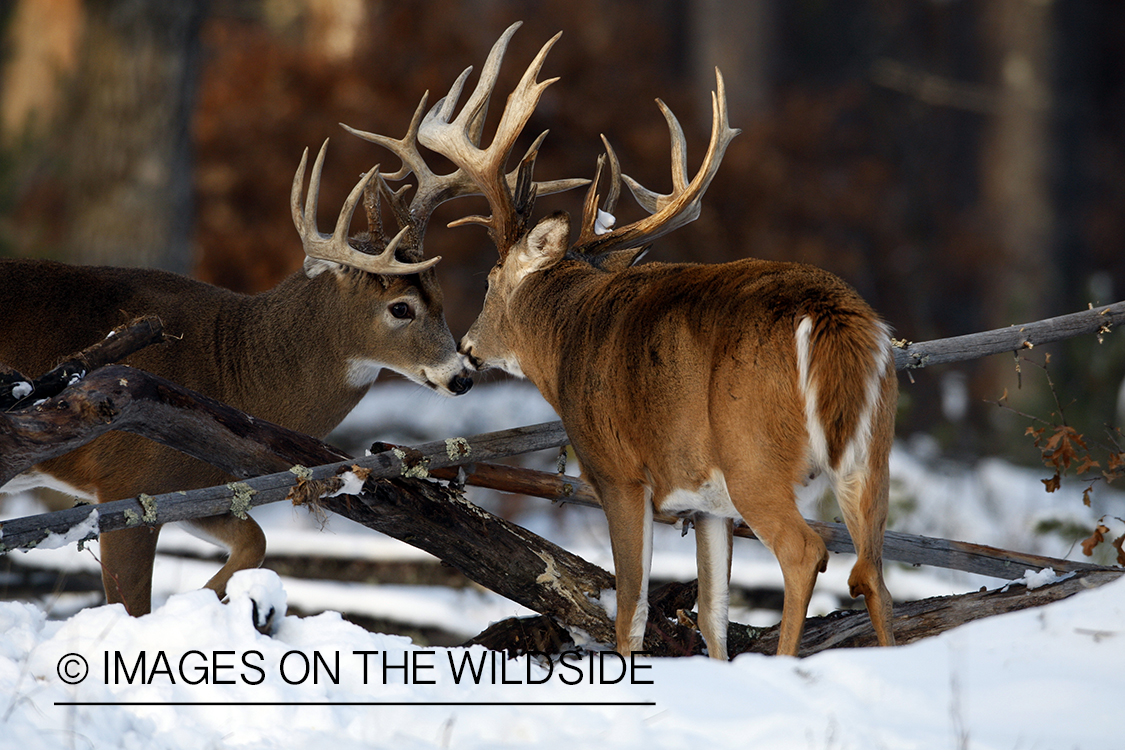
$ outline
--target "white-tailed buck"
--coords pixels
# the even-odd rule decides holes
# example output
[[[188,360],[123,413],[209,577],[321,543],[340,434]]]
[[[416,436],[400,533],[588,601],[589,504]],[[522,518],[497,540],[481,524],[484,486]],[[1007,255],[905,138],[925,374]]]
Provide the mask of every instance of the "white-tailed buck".
[[[814,582],[827,560],[825,544],[798,513],[794,488],[816,471],[828,474],[859,556],[849,580],[853,596],[864,595],[880,644],[892,644],[891,601],[883,581],[881,556],[887,511],[888,471],[897,389],[888,329],[854,290],[832,274],[806,265],[748,259],[719,265],[659,264],[633,265],[642,250],[654,239],[694,219],[730,140],[739,132],[728,127],[723,82],[718,71],[710,145],[697,175],[688,179],[683,132],[669,110],[660,102],[671,132],[673,190],[660,196],[624,178],[648,217],[613,229],[620,174],[612,150],[606,145],[611,174],[605,203],[598,209],[597,176],[589,189],[578,241],[570,246],[567,215],[555,214],[528,229],[533,191],[529,159],[514,191],[500,177],[512,143],[550,81],[535,81],[553,39],[542,48],[509,100],[493,144],[484,151],[472,126],[489,97],[513,26],[494,46],[477,87],[458,116],[453,115],[465,76],[422,122],[418,139],[476,178],[490,202],[491,216],[461,220],[484,224],[499,251],[480,315],[460,345],[477,370],[498,367],[531,380],[560,414],[586,478],[596,491],[607,516],[617,580],[616,647],[624,654],[640,649],[645,630],[653,512],[691,517],[696,527],[700,626],[711,657],[725,658],[732,521],[741,518],[779,559],[786,587],[778,653],[796,654]]]
[[[439,259],[422,260],[422,238],[433,209],[443,201],[479,192],[461,171],[439,176],[428,169],[413,145],[425,98],[405,139],[360,134],[391,148],[404,162],[395,174],[365,173],[347,198],[331,236],[319,233],[315,216],[326,141],[313,167],[306,204],[301,208],[307,150],[294,177],[291,198],[293,218],[306,252],[304,267],[270,291],[250,297],[177,275],[154,270],[82,267],[32,260],[0,261],[0,298],[5,306],[0,326],[0,362],[33,377],[53,367],[65,356],[84,349],[118,325],[142,314],[158,314],[171,340],[132,355],[126,363],[164,377],[263,419],[322,438],[355,406],[382,368],[389,368],[446,396],[465,393],[473,382],[444,319],[441,294],[432,267]],[[50,485],[98,502],[220,484],[230,479],[216,469],[163,446],[116,431],[62,457],[42,463],[9,483],[3,491]],[[106,596],[137,616],[150,611],[153,562],[159,528],[144,527],[102,534],[100,547]],[[221,596],[232,573],[261,564],[266,541],[256,522],[227,515],[197,520],[192,526],[230,549],[229,560],[207,584]],[[348,241],[349,225],[361,195],[365,200],[370,231]],[[401,231],[388,241],[381,228],[380,195],[389,201]],[[406,200],[406,187],[392,192],[385,180],[402,180],[414,173],[414,198]],[[538,186],[547,192],[585,183],[571,181]]]

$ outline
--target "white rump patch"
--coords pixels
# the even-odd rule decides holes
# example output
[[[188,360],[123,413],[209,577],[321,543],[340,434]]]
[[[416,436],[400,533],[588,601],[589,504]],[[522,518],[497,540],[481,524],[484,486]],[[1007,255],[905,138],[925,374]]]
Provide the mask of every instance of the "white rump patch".
[[[814,467],[829,471],[835,476],[845,477],[852,474],[866,463],[867,451],[872,435],[874,413],[878,402],[879,393],[889,360],[892,356],[889,329],[881,322],[876,323],[880,338],[877,350],[873,352],[871,367],[867,374],[864,389],[864,403],[855,432],[844,447],[839,466],[834,472],[829,463],[826,435],[818,415],[818,391],[810,376],[812,319],[806,315],[798,324],[795,337],[797,354],[799,383],[804,399],[806,427],[809,438],[810,459]]]

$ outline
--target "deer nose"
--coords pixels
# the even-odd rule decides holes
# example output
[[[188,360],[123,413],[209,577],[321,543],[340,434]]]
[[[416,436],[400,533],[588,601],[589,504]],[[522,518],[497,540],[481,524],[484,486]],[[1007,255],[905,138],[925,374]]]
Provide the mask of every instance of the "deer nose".
[[[473,352],[473,346],[465,340],[462,340],[459,350],[462,356],[466,359],[473,370],[480,371],[483,365],[483,360],[475,356]]]
[[[451,392],[455,395],[461,395],[470,390],[473,384],[472,378],[464,375],[457,375],[449,382],[448,387]]]

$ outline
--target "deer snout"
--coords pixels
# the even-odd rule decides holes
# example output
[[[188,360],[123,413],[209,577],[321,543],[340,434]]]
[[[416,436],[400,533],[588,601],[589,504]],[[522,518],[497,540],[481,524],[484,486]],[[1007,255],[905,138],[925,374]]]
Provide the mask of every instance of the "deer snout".
[[[484,360],[474,355],[473,350],[473,344],[466,336],[460,343],[459,352],[472,368],[475,371],[481,371],[484,367]]]
[[[466,372],[455,376],[451,379],[447,386],[450,391],[455,395],[461,395],[470,390],[473,385],[473,381],[471,376]]]

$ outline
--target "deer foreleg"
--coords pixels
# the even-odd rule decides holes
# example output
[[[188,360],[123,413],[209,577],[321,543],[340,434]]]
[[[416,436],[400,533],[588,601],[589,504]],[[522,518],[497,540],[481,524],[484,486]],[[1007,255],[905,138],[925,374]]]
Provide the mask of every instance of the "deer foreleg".
[[[639,486],[625,488],[615,487],[599,493],[607,517],[616,577],[616,627],[617,650],[623,657],[642,648],[648,613],[648,587],[651,564],[653,507],[643,488]]]

